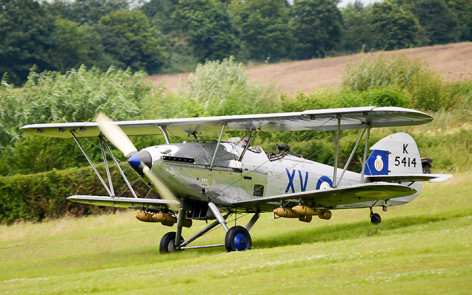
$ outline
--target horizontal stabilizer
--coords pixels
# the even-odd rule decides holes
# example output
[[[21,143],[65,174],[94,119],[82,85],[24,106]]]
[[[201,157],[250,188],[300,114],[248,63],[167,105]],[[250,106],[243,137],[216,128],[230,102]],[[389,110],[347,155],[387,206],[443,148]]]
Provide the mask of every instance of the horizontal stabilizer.
[[[389,182],[394,182],[398,181],[402,182],[415,181],[422,181],[437,182],[441,182],[447,180],[453,176],[449,174],[402,174],[400,175],[377,175],[365,176],[372,182],[380,181]]]
[[[136,208],[157,206],[158,207],[179,205],[178,201],[159,199],[131,198],[114,197],[104,196],[77,195],[76,195],[67,198],[67,200],[74,202],[93,205],[99,206],[103,206],[123,208]]]

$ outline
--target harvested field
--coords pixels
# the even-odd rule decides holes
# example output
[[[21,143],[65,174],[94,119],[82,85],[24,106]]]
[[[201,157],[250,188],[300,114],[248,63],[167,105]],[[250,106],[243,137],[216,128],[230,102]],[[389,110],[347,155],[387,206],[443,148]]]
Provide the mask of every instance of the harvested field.
[[[360,59],[361,53],[356,55],[282,63],[252,66],[247,67],[247,71],[251,80],[264,84],[274,81],[281,86],[282,92],[291,93],[296,93],[297,91],[310,92],[319,87],[337,87],[346,64],[349,62],[355,62]],[[381,54],[394,58],[396,56],[403,54],[410,57],[418,58],[429,64],[430,67],[440,73],[445,80],[467,80],[472,79],[472,42],[460,43],[418,48],[407,49],[395,51],[383,52],[377,52],[370,55],[374,58]],[[178,88],[179,83],[186,80],[189,73],[172,75],[152,76],[146,78],[157,86],[162,81],[169,90],[174,91]]]

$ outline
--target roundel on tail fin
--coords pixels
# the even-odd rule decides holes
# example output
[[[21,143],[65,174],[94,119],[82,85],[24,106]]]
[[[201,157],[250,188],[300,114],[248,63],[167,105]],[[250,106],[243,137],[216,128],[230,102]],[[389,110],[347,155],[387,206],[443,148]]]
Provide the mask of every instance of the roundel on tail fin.
[[[382,139],[372,146],[371,150],[373,150],[366,162],[365,173],[367,175],[391,175],[414,174],[422,174],[422,169],[420,155],[415,141],[408,133],[395,133]]]

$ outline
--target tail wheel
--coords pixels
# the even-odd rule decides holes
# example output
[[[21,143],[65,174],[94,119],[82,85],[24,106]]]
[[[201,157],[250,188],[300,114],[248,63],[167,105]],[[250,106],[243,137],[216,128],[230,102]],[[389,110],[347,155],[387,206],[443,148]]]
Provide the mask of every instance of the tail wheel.
[[[375,225],[377,225],[381,223],[381,217],[378,213],[375,213],[371,214],[371,223]]]
[[[251,249],[252,243],[251,237],[249,233],[246,228],[239,226],[235,226],[230,228],[226,234],[225,239],[225,246],[228,252],[235,251],[242,251]]]
[[[160,253],[171,253],[176,251],[179,250],[175,248],[175,244],[176,232],[168,232],[161,238],[159,249]],[[182,236],[181,238],[181,242],[185,241],[184,240]]]

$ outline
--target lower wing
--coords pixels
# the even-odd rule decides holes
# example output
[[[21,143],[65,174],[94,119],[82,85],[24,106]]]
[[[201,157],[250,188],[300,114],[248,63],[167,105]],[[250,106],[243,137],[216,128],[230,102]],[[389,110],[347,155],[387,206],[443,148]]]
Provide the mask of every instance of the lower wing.
[[[413,188],[405,185],[390,183],[364,183],[340,188],[310,191],[291,194],[287,194],[271,196],[248,200],[234,202],[233,205],[237,207],[243,207],[264,210],[270,210],[276,207],[290,203],[300,204],[300,200],[307,204],[311,204],[316,207],[330,208],[335,206],[370,201],[389,199],[413,195],[418,192]]]
[[[68,197],[67,200],[74,202],[99,206],[117,207],[122,208],[145,209],[171,207],[179,206],[179,202],[170,200],[160,199],[133,198],[124,198],[118,197],[100,196],[78,195],[73,195],[75,196]]]

